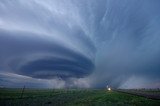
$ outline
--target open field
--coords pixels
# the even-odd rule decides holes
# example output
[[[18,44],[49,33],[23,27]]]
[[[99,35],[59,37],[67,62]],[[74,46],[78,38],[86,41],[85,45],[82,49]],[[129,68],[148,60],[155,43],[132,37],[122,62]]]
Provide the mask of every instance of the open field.
[[[158,89],[120,89],[116,90],[116,91],[124,93],[126,93],[134,95],[141,96],[147,98],[156,100],[160,100],[160,90]]]
[[[23,95],[22,94],[22,90],[20,89],[8,89],[4,88],[6,89],[0,89],[0,106],[44,106],[42,105],[51,106],[110,106],[114,105],[127,106],[133,105],[134,106],[159,106],[160,104],[160,100],[154,100],[139,96],[129,94],[115,91],[98,90],[90,89],[71,89],[67,90],[63,89],[55,90],[57,89],[25,89]]]

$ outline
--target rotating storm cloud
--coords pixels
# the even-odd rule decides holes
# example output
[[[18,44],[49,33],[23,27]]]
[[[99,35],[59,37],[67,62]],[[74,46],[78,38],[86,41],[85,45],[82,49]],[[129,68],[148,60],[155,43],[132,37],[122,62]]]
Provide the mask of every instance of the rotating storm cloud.
[[[160,11],[159,13],[160,3],[158,0],[111,0],[80,0],[82,1],[74,0],[29,0],[1,0],[0,3],[0,76],[0,85],[8,87],[19,87],[26,85],[29,87],[52,87],[56,88],[71,87],[89,87],[91,88],[104,87],[108,85],[115,87],[127,88],[142,87],[160,87],[160,42]]]

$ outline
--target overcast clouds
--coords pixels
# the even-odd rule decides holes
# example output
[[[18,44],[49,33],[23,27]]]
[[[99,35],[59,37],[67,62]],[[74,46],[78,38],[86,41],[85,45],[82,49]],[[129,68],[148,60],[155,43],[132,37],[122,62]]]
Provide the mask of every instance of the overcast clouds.
[[[89,88],[96,87],[105,87],[106,85],[110,85],[114,87],[128,88],[149,87],[160,87],[160,29],[160,4],[159,0],[101,0],[54,0],[1,0],[0,3],[0,86],[13,87],[19,87],[25,85],[29,87],[40,87],[44,88],[49,87],[59,88],[68,87],[85,87]]]

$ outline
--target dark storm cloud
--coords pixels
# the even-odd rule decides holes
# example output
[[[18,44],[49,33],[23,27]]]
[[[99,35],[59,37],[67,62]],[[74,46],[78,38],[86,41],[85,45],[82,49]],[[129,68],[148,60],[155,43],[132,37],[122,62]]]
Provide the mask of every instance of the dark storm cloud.
[[[35,37],[36,35],[37,34],[23,32],[19,33],[20,32],[6,32],[1,30],[1,37],[0,41],[1,53],[1,63],[5,65],[5,64],[8,65],[10,71],[14,71],[14,73],[25,75],[38,78],[52,78],[56,76],[59,76],[63,78],[68,77],[82,77],[91,73],[94,67],[93,61],[83,55],[70,49],[63,46],[56,41],[51,41],[40,38]],[[31,56],[35,54],[40,54],[41,52],[41,57],[36,58]],[[7,61],[6,62],[4,61],[8,59],[11,59]],[[46,54],[50,52],[50,55]],[[15,35],[19,35],[18,37]]]
[[[149,85],[154,86],[154,82],[156,87],[159,85],[160,67],[160,33],[159,29],[160,25],[160,2],[157,0],[152,1],[150,0],[94,0],[83,0],[79,1],[69,0],[65,1],[49,0],[44,1],[42,0],[26,0],[28,1],[20,0],[13,1],[5,0],[0,0],[0,38],[0,72],[7,72],[31,77],[37,79],[37,78],[48,79],[50,80],[59,77],[63,78],[62,87],[68,86],[72,87],[76,86],[91,87],[105,87],[107,84],[116,87],[128,88],[132,87],[149,87]],[[134,82],[131,87],[131,83]]]
[[[94,68],[94,61],[95,48],[93,43],[91,39],[86,34],[80,26],[74,24],[74,21],[70,21],[72,17],[66,14],[61,14],[57,9],[58,7],[52,10],[39,2],[35,1],[30,1],[26,2],[24,1],[18,0],[14,2],[12,1],[1,1],[0,6],[1,4],[1,16],[0,20],[1,24],[1,28],[0,33],[1,37],[0,41],[1,63],[1,67],[6,71],[27,76],[30,76],[36,78],[51,79],[57,77],[65,78],[76,77],[83,77],[91,73]],[[62,10],[62,12],[66,10]]]
[[[47,59],[47,58],[42,59],[31,62],[30,62],[26,65],[22,66],[19,70],[26,75],[29,76],[40,78],[53,78],[53,76],[58,76],[62,78],[69,77],[82,77],[86,75],[90,74],[94,67],[93,68],[93,64],[90,60],[79,58],[80,59],[76,61],[64,59],[50,57],[50,58]]]

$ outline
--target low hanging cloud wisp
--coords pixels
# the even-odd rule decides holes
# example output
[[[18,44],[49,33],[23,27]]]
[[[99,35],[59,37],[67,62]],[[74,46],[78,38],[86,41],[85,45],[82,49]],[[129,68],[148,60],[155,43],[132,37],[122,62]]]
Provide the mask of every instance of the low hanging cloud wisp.
[[[159,34],[160,20],[159,9],[160,2],[157,0],[153,1],[147,0],[118,0],[114,1],[110,0],[84,0],[78,1],[70,0],[66,1],[48,0],[45,1],[41,0],[17,0],[13,1],[9,0],[1,0],[0,3],[0,77],[0,84],[6,86],[12,86],[11,82],[16,84],[16,80],[14,83],[11,79],[17,79],[17,80],[29,78],[30,82],[21,81],[22,85],[26,83],[30,87],[36,83],[37,87],[43,85],[42,87],[53,87],[88,87],[104,87],[109,84],[114,87],[128,88],[139,87],[149,87],[149,84],[155,83],[156,88],[159,83],[160,55],[160,38]],[[141,83],[135,83],[140,80],[145,83],[145,85]],[[128,83],[135,81],[132,86]],[[37,81],[41,79],[41,83]],[[30,81],[33,80],[34,84]],[[150,85],[154,87],[154,84]]]

